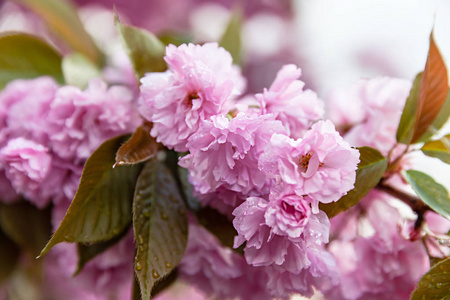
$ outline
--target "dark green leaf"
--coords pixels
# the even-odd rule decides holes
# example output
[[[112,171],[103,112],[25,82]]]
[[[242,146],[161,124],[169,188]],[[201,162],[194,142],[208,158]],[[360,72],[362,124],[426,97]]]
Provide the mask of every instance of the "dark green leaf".
[[[153,288],[151,294],[151,298],[155,297],[156,295],[170,287],[176,280],[178,277],[178,268],[175,268],[165,277],[157,282]]]
[[[64,82],[61,66],[61,55],[54,49],[43,41],[31,35],[11,32],[0,34],[0,90],[10,81],[18,78],[29,79],[47,75],[54,77],[60,84]]]
[[[184,196],[187,203],[190,208],[195,211],[199,209],[200,208],[200,204],[198,199],[193,195],[193,189],[191,184],[189,183],[188,178],[188,171],[186,168],[180,167],[178,165],[178,176],[180,180]]]
[[[101,74],[99,69],[89,60],[83,55],[79,53],[73,53],[75,54],[70,54],[64,57],[62,64],[63,74],[64,74],[65,82],[70,85],[76,86],[82,89],[84,89],[92,78],[99,77]]]
[[[122,44],[133,66],[137,79],[142,78],[146,72],[161,72],[166,70],[167,66],[163,58],[165,54],[165,45],[155,36],[149,32],[132,26],[122,24],[116,14],[115,21],[116,27]]]
[[[238,234],[232,223],[225,215],[223,215],[216,210],[209,207],[201,207],[196,213],[197,219],[200,224],[217,237],[221,244],[229,248],[233,248],[234,238]]]
[[[411,296],[411,300],[437,300],[448,299],[450,295],[450,257],[433,266],[421,279],[418,284],[417,289],[413,292]]]
[[[411,186],[416,193],[422,201],[430,207],[436,212],[448,219],[450,219],[450,199],[447,191],[444,186],[438,183],[430,176],[422,172],[413,170],[403,171],[402,173],[405,179]]]
[[[127,226],[125,230],[121,233],[109,240],[90,244],[86,244],[78,243],[77,247],[78,253],[78,265],[77,269],[74,274],[75,275],[79,274],[79,273],[83,268],[85,264],[98,255],[102,253],[110,248],[119,242],[128,232],[131,226]]]
[[[18,245],[23,249],[30,252],[35,257],[45,245],[51,236],[51,213],[50,208],[40,210],[30,203],[24,201],[8,205],[1,205],[0,214],[0,224],[4,232]]]
[[[355,205],[374,187],[378,184],[384,173],[387,167],[388,163],[387,159],[377,150],[369,147],[359,147],[360,157],[360,163],[358,164],[358,168],[356,172],[356,176],[355,187],[339,200],[328,204],[324,204],[320,203],[319,208],[322,210],[331,218]]]
[[[422,148],[421,147],[422,152],[428,156],[438,158],[442,161],[448,164],[450,164],[450,133],[439,140],[431,141],[428,142],[424,144]]]
[[[423,71],[416,76],[408,98],[407,99],[401,118],[397,132],[396,137],[398,142],[405,144],[410,144],[411,140],[414,133],[415,124],[419,102],[420,89],[423,76]]]
[[[119,136],[103,143],[91,156],[86,162],[77,192],[63,220],[51,239],[42,251],[40,256],[44,255],[55,245],[61,242],[71,242],[88,243],[108,240],[118,235],[130,224],[132,216],[132,205],[133,193],[137,177],[141,169],[140,165],[112,167],[115,161],[115,153],[122,143],[126,141],[129,136]]]
[[[172,44],[176,46],[180,46],[182,44],[187,44],[191,42],[192,42],[192,37],[187,35],[178,34],[176,33],[167,32],[165,33],[157,35],[159,39],[166,45]]]
[[[241,64],[242,56],[242,39],[241,35],[242,21],[242,13],[239,11],[235,11],[232,16],[219,43],[219,45],[228,51],[231,55],[233,59],[234,64]]]
[[[132,300],[141,300],[141,295],[139,283],[138,279],[135,276],[134,281],[132,293]]]
[[[98,65],[101,65],[103,58],[101,53],[90,36],[86,31],[78,16],[76,8],[70,0],[12,0],[15,2],[23,5],[38,14],[51,30],[70,46],[75,52],[81,53]],[[33,51],[29,51],[31,54]]]
[[[434,135],[445,125],[449,118],[450,114],[450,90],[445,101],[445,102],[438,115],[433,123],[429,128],[425,134],[417,141],[419,142],[423,142],[427,141]]]
[[[137,251],[135,261],[135,271],[140,284],[142,299],[147,300],[151,298],[151,293],[156,283],[169,274],[179,263],[183,256],[187,241],[187,220],[186,209],[177,188],[174,178],[164,164],[154,158],[147,162],[139,177],[136,187],[133,212],[133,222]]]
[[[17,264],[20,254],[20,250],[16,244],[6,236],[0,228],[0,287],[2,283],[9,279],[9,277],[14,270]]]

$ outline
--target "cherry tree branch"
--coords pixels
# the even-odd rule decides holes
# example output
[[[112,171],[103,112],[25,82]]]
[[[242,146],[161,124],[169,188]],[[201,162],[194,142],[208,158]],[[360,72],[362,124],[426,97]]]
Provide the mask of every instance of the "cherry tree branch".
[[[412,210],[416,213],[418,217],[415,224],[415,228],[419,228],[424,220],[424,215],[426,211],[430,210],[432,209],[417,197],[404,192],[384,183],[381,181],[376,187],[377,189],[382,191],[400,200],[410,206]]]

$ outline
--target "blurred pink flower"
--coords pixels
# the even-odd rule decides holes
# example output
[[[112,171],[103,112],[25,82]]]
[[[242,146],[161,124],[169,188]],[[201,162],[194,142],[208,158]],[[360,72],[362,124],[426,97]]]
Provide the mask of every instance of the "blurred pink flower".
[[[177,300],[181,299],[186,300],[206,300],[211,297],[208,297],[193,285],[189,285],[180,280],[177,281],[167,289],[162,291],[162,292],[157,294],[153,299],[156,300]]]
[[[180,152],[187,151],[186,144],[189,137],[197,131],[201,122],[217,114],[226,114],[230,108],[228,102],[232,96],[240,93],[244,87],[244,80],[239,71],[232,63],[231,55],[215,43],[208,43],[201,46],[192,44],[176,47],[170,44],[166,49],[165,59],[169,69],[163,73],[150,73],[141,79],[141,94],[139,110],[144,117],[154,123],[150,134],[158,139],[157,141]]]
[[[19,197],[16,192],[14,188],[9,180],[6,176],[6,175],[3,169],[1,172],[0,170],[0,193],[3,197],[0,197],[0,202],[2,203],[9,204],[19,200]]]
[[[309,195],[314,214],[318,212],[318,202],[327,203],[337,200],[353,188],[356,176],[356,171],[359,160],[359,152],[342,139],[330,121],[319,121],[304,135],[303,139],[294,140],[285,135],[279,134],[274,134],[259,162],[260,169],[274,176],[279,176],[285,184],[292,185],[297,195]]]
[[[338,89],[332,92],[327,102],[329,115],[330,119],[338,125],[336,126],[352,127],[344,136],[345,140],[354,146],[369,146],[378,149],[383,155],[387,155],[389,151],[396,143],[396,134],[403,109],[411,88],[411,82],[406,80],[384,77],[378,77],[370,80],[359,80],[354,85],[347,89]]]
[[[181,159],[179,164],[189,170],[190,180],[195,190],[201,194],[205,194],[213,192],[220,187],[246,195],[253,191],[262,194],[267,193],[266,175],[258,169],[258,159],[273,133],[281,133],[285,131],[281,123],[275,120],[271,114],[258,116],[241,113],[230,120],[224,116],[214,116],[209,120],[204,121],[199,130],[190,137],[187,146],[190,153]]]
[[[357,214],[355,210],[349,215],[342,217],[354,225],[347,228],[336,227],[336,233],[340,238],[330,243],[329,249],[336,257],[342,278],[340,287],[329,292],[328,296],[333,299],[408,299],[420,278],[429,268],[428,256],[421,241],[413,242],[402,237],[400,233],[401,218],[397,209],[389,205],[391,197],[377,191],[373,191],[360,202],[359,208],[364,210],[364,215]]]
[[[76,159],[83,161],[88,158],[99,145],[106,140],[120,134],[130,133],[141,123],[137,113],[132,107],[133,95],[129,89],[119,86],[115,86],[108,88],[106,84],[98,79],[94,79],[89,82],[89,87],[84,91],[72,86],[64,86],[59,89],[51,106],[46,123],[46,128],[48,132],[50,141],[50,145],[56,154],[66,159]]]
[[[29,140],[22,138],[16,138],[9,141],[7,145],[0,149],[0,166],[5,169],[6,176],[10,181],[16,192],[23,195],[26,199],[30,201],[40,208],[45,207],[50,201],[52,196],[58,193],[64,173],[52,168],[52,158],[47,147]]]
[[[221,245],[219,241],[210,233],[202,227],[193,223],[189,223],[189,236],[188,243],[184,257],[180,264],[180,270],[182,279],[198,287],[207,294],[211,294],[224,299],[232,298],[245,299],[271,299],[265,290],[266,277],[265,273],[248,265],[243,257],[236,253],[231,249]]]
[[[19,137],[29,139],[47,146],[48,136],[44,126],[50,109],[50,105],[53,101],[58,88],[57,84],[52,78],[44,76],[39,78],[26,80],[20,79],[12,81],[0,92],[0,145],[4,146],[9,139]]]
[[[303,135],[313,122],[323,118],[324,110],[324,103],[318,98],[316,93],[310,90],[302,90],[305,84],[298,79],[301,75],[301,70],[292,64],[283,66],[277,75],[270,88],[264,90],[263,94],[256,94],[256,97],[260,102],[262,113],[273,113],[277,119],[281,121],[286,128],[289,136],[296,139],[302,137]]]

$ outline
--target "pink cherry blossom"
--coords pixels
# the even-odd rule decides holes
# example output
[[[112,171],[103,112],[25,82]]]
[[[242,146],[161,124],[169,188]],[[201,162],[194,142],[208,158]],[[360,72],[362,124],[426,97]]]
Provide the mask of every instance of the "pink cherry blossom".
[[[342,139],[330,121],[319,121],[304,135],[303,139],[295,140],[281,134],[274,134],[259,162],[260,169],[274,176],[280,176],[283,182],[294,187],[295,192],[299,195],[307,195],[311,198],[314,211],[316,214],[318,202],[328,203],[337,200],[353,188],[356,176],[356,170],[359,159],[359,152]]]
[[[384,77],[380,77],[368,80],[359,80],[354,85],[347,89],[339,89],[332,92],[327,102],[330,119],[339,126],[347,127],[353,126],[344,136],[346,141],[355,146],[369,146],[378,149],[383,155],[387,155],[389,151],[396,143],[396,133],[405,103],[411,88],[411,82],[406,80]]]
[[[61,87],[56,94],[49,111],[46,127],[48,131],[50,140],[50,145],[56,154],[66,159],[78,159],[82,161],[86,160],[101,143],[108,139],[118,135],[131,132],[139,125],[140,121],[136,111],[132,107],[133,96],[131,91],[126,88],[118,86],[107,88],[106,84],[100,80],[96,79],[90,81],[89,86],[84,92],[75,87],[69,86]]]
[[[323,244],[328,243],[329,221],[325,214],[321,210],[316,215],[312,213],[307,200],[294,194],[288,194],[274,198],[269,201],[259,197],[249,197],[245,202],[235,209],[233,213],[235,217],[233,224],[238,233],[234,246],[238,247],[245,242],[245,257],[248,263],[256,267],[263,267],[269,277],[268,288],[273,297],[286,298],[291,294],[300,293],[307,295],[312,295],[312,286],[326,290],[337,284],[338,280],[337,271],[333,257],[323,249]]]
[[[387,298],[398,299],[409,299],[410,294],[420,278],[429,269],[429,260],[423,244],[420,240],[413,242],[403,237],[400,232],[401,217],[398,210],[389,204],[393,199],[385,194],[372,190],[348,215],[342,215],[343,220],[349,220],[350,226],[344,227],[337,225],[335,235],[340,237],[329,244],[329,249],[336,257],[342,278],[340,287],[326,294],[333,299],[383,299]],[[364,214],[358,214],[358,212],[364,211]]]
[[[258,170],[258,160],[273,133],[281,133],[285,132],[281,122],[274,120],[273,116],[269,114],[259,116],[240,113],[231,120],[224,116],[214,116],[204,122],[197,132],[190,137],[187,146],[190,153],[181,159],[179,164],[189,170],[190,180],[195,190],[202,195],[213,192],[220,187],[246,195],[253,191],[260,193],[268,192],[268,188],[266,174]]]
[[[298,79],[301,75],[301,70],[294,65],[284,65],[278,73],[274,81],[269,89],[265,89],[262,94],[257,94],[256,97],[260,102],[262,113],[273,113],[277,119],[281,121],[286,128],[289,136],[293,138],[300,138],[311,125],[313,122],[322,118],[324,113],[324,103],[318,98],[316,93],[310,90],[302,90],[305,84]]]
[[[45,124],[50,106],[58,89],[58,85],[52,78],[44,76],[35,79],[27,80],[15,80],[10,82],[0,93],[0,145],[4,146],[8,139],[19,137],[30,139],[42,144],[46,144],[48,140],[44,124]]]
[[[41,208],[48,204],[52,196],[58,193],[64,172],[52,168],[52,158],[48,148],[29,140],[22,138],[17,138],[9,141],[7,145],[0,149],[0,166],[5,169],[6,175],[17,193],[22,194],[25,198]]]
[[[214,295],[222,299],[248,299],[252,300],[271,299],[265,288],[267,279],[265,273],[259,269],[253,268],[248,265],[243,257],[232,250],[224,246],[210,233],[205,229],[194,223],[190,223],[188,243],[184,257],[179,266],[182,279],[190,283],[199,288],[207,294]]]
[[[201,122],[208,119],[214,115],[227,113],[230,107],[228,101],[244,89],[244,81],[237,68],[232,65],[232,59],[230,54],[215,43],[208,43],[201,46],[192,44],[176,47],[170,44],[166,49],[165,59],[168,65],[168,70],[163,73],[150,73],[141,79],[141,84],[140,112],[145,118],[154,123],[150,134],[169,148],[180,152],[187,151],[186,142],[191,135],[196,132]]]

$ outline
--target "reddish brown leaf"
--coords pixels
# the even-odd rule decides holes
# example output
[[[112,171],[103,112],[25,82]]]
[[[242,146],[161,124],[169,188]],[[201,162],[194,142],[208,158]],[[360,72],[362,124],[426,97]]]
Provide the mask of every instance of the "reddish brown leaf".
[[[434,122],[446,100],[449,87],[448,84],[448,75],[446,67],[442,57],[434,41],[433,34],[430,35],[430,47],[424,72],[420,90],[419,100],[417,113],[414,132],[411,142],[414,143],[427,131],[430,125]]]
[[[121,146],[117,152],[116,157],[116,161],[115,166],[118,165],[133,164],[148,160],[156,154],[158,147],[156,140],[149,134],[151,128],[151,124],[145,123],[138,127],[130,139],[126,143]]]

